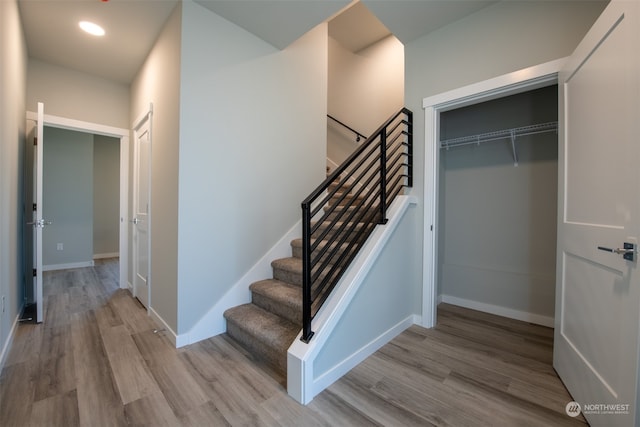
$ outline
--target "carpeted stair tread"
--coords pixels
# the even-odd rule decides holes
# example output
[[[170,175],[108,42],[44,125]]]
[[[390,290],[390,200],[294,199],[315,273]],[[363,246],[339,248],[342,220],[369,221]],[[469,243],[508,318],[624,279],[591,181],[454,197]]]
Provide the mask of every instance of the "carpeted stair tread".
[[[318,229],[314,231],[313,236],[315,238],[321,236],[324,231],[331,227],[330,231],[324,236],[324,239],[329,239],[333,237],[337,233],[341,237],[346,233],[352,234],[360,231],[365,224],[357,222],[350,222],[346,225],[342,231],[338,232],[340,228],[345,222],[339,221],[334,223],[325,221],[319,224]],[[312,221],[312,228],[316,226],[317,222]]]
[[[303,282],[302,277],[302,259],[295,257],[290,257],[286,258],[283,258],[272,261],[271,265],[272,265],[274,279],[290,284],[301,287]],[[320,266],[316,267],[312,271],[312,276]],[[326,275],[322,273],[317,279],[320,279]]]
[[[335,181],[328,185],[327,189],[329,192],[333,192],[334,190],[339,189],[340,192],[349,192],[353,189],[353,185],[347,182]]]
[[[294,323],[300,325],[302,324],[302,287],[287,283],[274,279],[261,280],[250,285],[250,289],[252,293],[252,300],[254,304],[266,310],[285,318]]]
[[[273,278],[290,284],[301,286],[302,284],[302,262],[301,258],[291,257],[276,259],[271,264],[273,271]]]
[[[302,272],[302,262],[299,258],[291,257],[285,257],[287,258],[282,258],[274,260],[271,263],[272,268],[276,268],[284,270],[291,272]]]
[[[279,316],[269,312],[253,304],[245,304],[225,310],[224,316],[227,320],[227,333],[252,353],[272,364],[282,371],[286,373],[287,350],[299,332],[301,327]]]
[[[300,238],[291,241],[292,253],[294,257],[298,258],[302,258],[302,244],[303,240]],[[326,245],[328,241],[327,240],[323,240],[316,249],[316,251],[322,250]],[[348,240],[341,245],[345,249],[349,244]],[[331,243],[331,248],[335,248],[337,242],[335,241]],[[312,244],[314,241],[312,239]]]
[[[375,215],[379,209],[378,203],[376,203],[366,208],[363,206],[346,206],[342,205],[332,206],[328,205],[323,208],[324,215],[323,218],[327,220],[337,219],[338,215],[340,220],[348,220],[353,213],[351,220],[360,220],[362,216],[369,217]]]

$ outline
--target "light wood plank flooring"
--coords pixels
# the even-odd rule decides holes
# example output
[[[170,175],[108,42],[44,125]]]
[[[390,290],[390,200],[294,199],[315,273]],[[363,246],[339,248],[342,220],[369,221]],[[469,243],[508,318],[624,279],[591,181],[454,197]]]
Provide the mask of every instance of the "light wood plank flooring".
[[[549,426],[584,425],[584,420],[567,417],[563,409],[570,398],[551,366],[553,330],[457,307],[440,305],[438,326],[431,330],[412,326],[314,399],[306,408],[287,396],[283,377],[261,365],[224,335],[176,350],[161,333],[153,333],[156,326],[129,292],[118,288],[117,260],[106,260],[91,268],[48,272],[45,278],[45,323],[20,325],[0,379],[0,426],[7,426],[286,426]]]

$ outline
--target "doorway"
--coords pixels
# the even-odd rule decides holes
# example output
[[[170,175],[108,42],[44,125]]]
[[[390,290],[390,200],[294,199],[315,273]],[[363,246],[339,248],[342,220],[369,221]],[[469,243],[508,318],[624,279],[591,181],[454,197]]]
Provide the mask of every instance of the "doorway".
[[[121,260],[128,260],[128,234],[127,219],[128,215],[129,169],[129,130],[94,123],[75,120],[62,117],[44,114],[43,126],[87,133],[115,138],[119,141],[119,158],[120,162],[119,181],[119,210],[118,249]],[[119,280],[121,288],[126,288],[128,283],[128,261],[119,263]],[[33,112],[27,112],[27,134],[31,134],[38,124],[38,114]],[[30,282],[31,274],[25,274],[27,291],[34,287],[34,283]],[[32,254],[26,254],[25,259],[29,259]],[[29,153],[26,153],[26,158],[29,158]],[[26,176],[30,175],[27,171]]]
[[[423,99],[423,106],[425,110],[425,169],[424,210],[423,295],[422,325],[429,328],[435,326],[437,313],[438,295],[438,231],[440,226],[438,222],[440,173],[440,145],[441,133],[440,124],[441,114],[455,109],[549,86],[557,83],[557,75],[564,60],[561,59],[540,65],[431,97]]]
[[[558,173],[558,105],[557,84],[548,86],[440,113],[440,152],[438,200],[438,301],[553,328],[555,304],[557,203]]]
[[[119,210],[120,142],[117,138],[45,126],[43,134],[45,143],[43,149],[43,217],[53,222],[43,229],[43,271],[93,266],[96,259],[119,257]]]

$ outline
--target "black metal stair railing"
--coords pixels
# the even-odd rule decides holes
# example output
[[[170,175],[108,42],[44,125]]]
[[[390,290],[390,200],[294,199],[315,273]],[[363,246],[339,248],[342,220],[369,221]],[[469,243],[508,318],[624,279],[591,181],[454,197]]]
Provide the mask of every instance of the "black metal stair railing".
[[[362,139],[366,140],[366,136],[357,131],[336,118],[328,114],[327,113],[327,117],[341,126],[345,128],[356,135],[356,142],[360,142],[361,138]]]
[[[405,107],[389,119],[377,130],[340,166],[302,202],[303,328],[302,340],[307,343],[312,337],[311,323],[316,314],[364,243],[376,226],[387,222],[386,211],[396,197],[404,188],[413,186],[413,157],[412,112]]]

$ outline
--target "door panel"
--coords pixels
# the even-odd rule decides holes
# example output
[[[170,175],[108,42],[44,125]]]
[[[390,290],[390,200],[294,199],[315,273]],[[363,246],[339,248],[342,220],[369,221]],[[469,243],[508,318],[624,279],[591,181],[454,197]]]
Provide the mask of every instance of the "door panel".
[[[638,142],[640,102],[639,95],[638,2],[612,2],[572,55],[559,79],[561,144],[559,156],[559,199],[558,266],[554,347],[554,366],[575,400],[581,405],[586,419],[594,426],[631,426],[636,422],[636,392],[638,368],[638,346],[640,299],[640,276],[637,271],[637,261],[624,260],[622,255],[597,249],[598,247],[621,248],[624,242],[637,243],[640,220],[640,146]],[[618,405],[618,413],[610,413],[600,405]]]
[[[629,115],[631,111],[627,106],[618,104],[618,100],[625,99],[625,94],[628,90],[629,67],[621,62],[625,60],[621,55],[618,47],[628,38],[628,23],[620,21],[602,41],[600,46],[592,52],[592,56],[571,76],[566,86],[569,103],[567,113],[567,122],[578,125],[570,127],[571,137],[567,139],[567,150],[571,152],[572,156],[567,157],[567,222],[585,222],[593,224],[622,227],[629,214],[625,207],[618,203],[619,191],[631,192],[631,188],[625,181],[629,177],[622,173],[612,173],[612,164],[616,169],[623,170],[633,166],[633,158],[625,155],[632,147],[633,139],[629,137]],[[581,197],[580,188],[590,188],[590,197]],[[599,80],[605,72],[610,83],[604,84]],[[588,159],[597,159],[597,162],[589,162]],[[585,143],[589,141],[596,141],[600,143]],[[613,187],[618,191],[610,191]]]
[[[150,258],[149,231],[150,213],[149,209],[150,191],[150,165],[151,143],[150,118],[147,116],[134,132],[135,155],[134,174],[134,206],[133,229],[134,243],[133,247],[134,269],[134,294],[145,307],[149,308],[150,301],[149,264]]]

